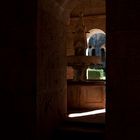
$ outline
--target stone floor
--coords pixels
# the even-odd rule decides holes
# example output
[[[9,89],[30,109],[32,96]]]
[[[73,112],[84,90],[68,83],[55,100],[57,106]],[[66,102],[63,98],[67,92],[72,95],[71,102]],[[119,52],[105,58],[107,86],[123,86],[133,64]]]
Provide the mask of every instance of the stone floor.
[[[77,140],[75,139],[82,140],[86,140],[91,138],[95,140],[104,140],[105,138],[105,113],[101,114],[95,115],[93,115],[82,117],[70,118],[66,118],[66,119],[59,127],[55,132],[54,136],[54,140],[58,139]]]

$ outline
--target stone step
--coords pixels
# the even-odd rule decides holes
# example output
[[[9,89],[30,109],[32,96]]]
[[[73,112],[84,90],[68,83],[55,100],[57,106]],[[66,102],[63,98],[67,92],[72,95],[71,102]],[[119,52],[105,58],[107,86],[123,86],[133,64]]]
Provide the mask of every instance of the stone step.
[[[82,139],[80,140],[86,139],[84,140],[91,138],[93,138],[95,140],[104,140],[105,136],[105,132],[106,131],[95,128],[93,128],[81,127],[77,128],[79,127],[61,127],[58,129],[57,130],[54,136],[54,140],[59,139],[74,140],[79,139],[77,140]]]
[[[85,139],[85,140],[89,138],[93,138],[95,140],[104,140],[105,138],[105,123],[102,122],[98,123],[100,122],[96,122],[92,121],[94,122],[83,121],[79,119],[79,121],[75,121],[74,119],[68,118],[56,129],[54,136],[54,140],[59,139],[63,139],[70,140],[79,139],[77,140],[83,139],[81,140]]]

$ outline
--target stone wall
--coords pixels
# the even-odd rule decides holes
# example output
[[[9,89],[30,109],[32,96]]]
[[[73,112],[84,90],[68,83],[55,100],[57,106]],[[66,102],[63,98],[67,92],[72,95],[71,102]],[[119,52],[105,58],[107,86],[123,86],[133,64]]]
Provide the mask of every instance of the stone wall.
[[[124,0],[124,1],[119,0],[117,1],[107,1],[107,47],[108,45],[107,52],[107,111],[106,116],[107,128],[107,132],[106,130],[108,140],[129,139],[137,139],[139,136],[140,112],[138,111],[140,106],[139,101],[140,103],[140,93],[139,95],[140,87],[140,75],[139,71],[140,61],[140,54],[139,56],[140,49],[139,45],[140,31],[140,20],[138,20],[139,14],[139,9],[140,1],[136,0],[132,1],[128,1]]]
[[[35,103],[36,95],[36,1],[30,1],[24,0],[26,1],[20,1],[19,3],[14,1],[3,1],[1,4],[1,10],[3,11],[1,15],[1,31],[2,35],[0,49],[0,61],[1,71],[0,75],[1,79],[0,94],[0,103],[1,117],[0,121],[1,133],[1,139],[10,139],[6,137],[10,137],[12,139],[18,139],[25,140],[32,139],[34,134],[35,126],[35,119],[36,115],[35,110],[36,110],[35,106],[36,102]]]
[[[50,138],[55,127],[65,118],[66,114],[66,81],[66,59],[65,30],[65,26],[63,21],[59,14],[61,15],[62,10],[56,2],[53,6],[51,2],[46,2],[46,6],[44,1],[41,2],[43,3],[40,3],[38,19],[38,46],[37,51],[38,49],[37,55],[38,59],[37,60],[37,69],[38,67],[37,76],[37,109],[38,131],[38,137],[42,139],[45,138]],[[55,15],[58,14],[59,18]],[[44,7],[45,4],[45,9]]]

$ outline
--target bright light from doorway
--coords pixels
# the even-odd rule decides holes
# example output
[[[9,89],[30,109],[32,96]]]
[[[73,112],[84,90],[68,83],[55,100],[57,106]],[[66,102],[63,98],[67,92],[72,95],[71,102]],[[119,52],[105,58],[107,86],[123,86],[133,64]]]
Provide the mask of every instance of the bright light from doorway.
[[[89,112],[76,113],[69,114],[68,117],[72,118],[75,117],[81,117],[90,115],[94,115],[104,113],[107,111],[104,109],[98,109],[100,110],[88,111]]]

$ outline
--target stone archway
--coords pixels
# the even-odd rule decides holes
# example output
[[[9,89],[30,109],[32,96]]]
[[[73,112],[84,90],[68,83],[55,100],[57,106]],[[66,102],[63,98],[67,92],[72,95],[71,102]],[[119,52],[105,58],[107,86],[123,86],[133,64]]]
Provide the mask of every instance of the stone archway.
[[[88,32],[86,36],[87,38],[87,44],[89,41],[90,37],[97,33],[101,33],[105,34],[105,32],[103,30],[99,29],[91,29],[90,31],[89,29],[89,34]]]

